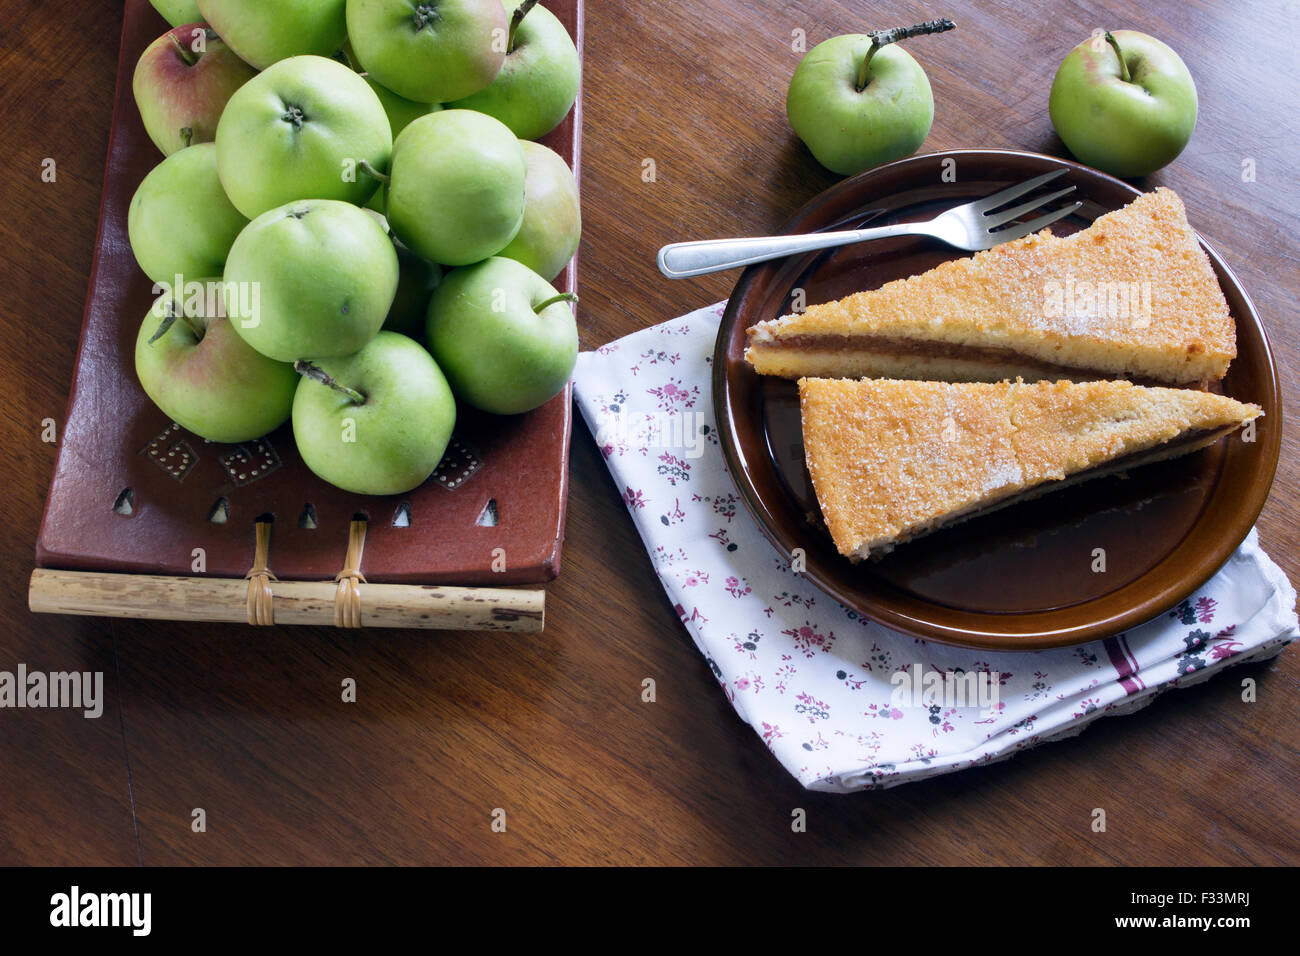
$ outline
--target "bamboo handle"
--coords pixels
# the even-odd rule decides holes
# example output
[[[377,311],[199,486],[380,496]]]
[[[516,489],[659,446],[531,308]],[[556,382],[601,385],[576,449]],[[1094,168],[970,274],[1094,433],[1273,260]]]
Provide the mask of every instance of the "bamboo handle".
[[[247,623],[248,582],[242,579],[64,571],[37,568],[32,573],[29,589],[29,607],[33,612],[166,620]],[[453,587],[359,583],[361,625],[371,627],[539,632],[544,628],[545,590]],[[335,623],[337,583],[330,581],[276,581],[272,584],[275,624],[330,625]]]

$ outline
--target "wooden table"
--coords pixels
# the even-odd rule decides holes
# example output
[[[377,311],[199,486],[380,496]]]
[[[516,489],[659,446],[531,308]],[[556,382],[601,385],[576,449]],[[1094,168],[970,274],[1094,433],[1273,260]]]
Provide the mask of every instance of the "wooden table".
[[[104,670],[107,702],[99,720],[60,710],[0,712],[0,863],[835,863],[1268,864],[1300,862],[1300,774],[1296,754],[1300,661],[1296,651],[1162,699],[1136,716],[1100,722],[1079,738],[1020,755],[1010,762],[877,793],[840,796],[804,792],[733,712],[666,601],[617,492],[580,419],[573,438],[572,487],[562,577],[550,587],[547,630],[541,639],[478,633],[392,633],[127,622],[30,615],[24,594],[55,447],[41,441],[42,419],[61,419],[71,376],[96,224],[120,24],[117,3],[6,3],[0,15],[0,115],[4,115],[0,285],[4,292],[0,477],[3,619],[0,668]],[[1194,225],[1218,247],[1249,289],[1271,332],[1289,403],[1283,461],[1260,525],[1262,541],[1295,581],[1300,579],[1300,456],[1296,237],[1300,231],[1293,40],[1300,28],[1297,4],[1186,2],[1059,4],[893,3],[888,22],[863,22],[864,4],[702,0],[649,6],[599,2],[588,5],[580,320],[586,348],[727,296],[731,276],[668,284],[654,268],[655,249],[671,239],[768,232],[833,180],[790,134],[782,108],[799,29],[811,45],[832,35],[952,16],[957,32],[910,42],[934,84],[937,118],[924,150],[966,146],[1015,147],[1062,153],[1045,109],[1053,72],[1066,51],[1097,26],[1139,28],[1165,39],[1186,57],[1200,86],[1201,118],[1187,153],[1145,184],[1176,187]],[[1258,701],[1242,703],[1240,680],[1258,681]],[[641,702],[642,678],[657,680],[657,703]],[[1107,833],[1091,832],[1092,808],[1107,810]],[[807,833],[791,832],[794,807],[807,809]],[[341,702],[341,681],[356,679],[357,703]],[[493,809],[506,810],[507,832],[493,832]],[[192,831],[193,809],[206,811],[206,833]],[[41,181],[44,159],[56,161],[57,181]],[[643,182],[643,160],[655,160],[656,181]]]

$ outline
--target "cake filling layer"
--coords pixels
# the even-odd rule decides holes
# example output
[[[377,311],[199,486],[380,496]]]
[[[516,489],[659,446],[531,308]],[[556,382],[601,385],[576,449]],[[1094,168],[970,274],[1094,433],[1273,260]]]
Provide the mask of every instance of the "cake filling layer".
[[[880,336],[847,336],[806,334],[790,336],[768,341],[755,341],[751,345],[755,352],[777,353],[798,350],[826,352],[847,352],[895,357],[909,357],[982,363],[992,367],[1034,368],[1048,374],[1076,375],[1083,367],[1045,361],[1039,357],[1009,348],[967,345],[939,341]]]

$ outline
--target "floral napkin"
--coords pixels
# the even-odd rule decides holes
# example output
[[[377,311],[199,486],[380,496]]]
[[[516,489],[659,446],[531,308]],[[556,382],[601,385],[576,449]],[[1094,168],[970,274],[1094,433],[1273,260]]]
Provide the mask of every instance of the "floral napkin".
[[[1296,592],[1280,568],[1261,551],[1254,531],[1212,580],[1172,611],[1131,631],[1079,647],[1029,652],[971,651],[918,640],[862,618],[798,575],[767,541],[740,500],[719,448],[711,397],[711,359],[723,305],[719,304],[635,333],[578,357],[574,394],[675,609],[737,713],[750,724],[781,763],[807,788],[842,792],[895,785],[1002,759],[1024,748],[1076,734],[1098,717],[1133,712],[1167,688],[1195,683],[1233,664],[1272,657],[1297,637]]]

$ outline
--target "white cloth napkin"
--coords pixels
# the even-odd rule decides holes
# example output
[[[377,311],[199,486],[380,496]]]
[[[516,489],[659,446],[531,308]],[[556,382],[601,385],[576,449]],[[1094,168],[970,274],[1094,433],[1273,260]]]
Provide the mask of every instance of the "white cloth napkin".
[[[1280,568],[1261,551],[1254,531],[1215,577],[1173,611],[1135,629],[1085,646],[1032,652],[971,651],[918,640],[865,620],[793,572],[760,531],[740,500],[719,449],[711,398],[711,358],[723,305],[719,304],[635,333],[579,357],[574,379],[576,402],[597,441],[671,602],[739,716],[753,727],[780,762],[808,789],[844,792],[899,784],[1002,759],[1024,748],[1076,734],[1098,717],[1133,712],[1170,687],[1187,686],[1235,664],[1274,656],[1297,636],[1296,592]],[[946,675],[970,675],[941,687]]]

